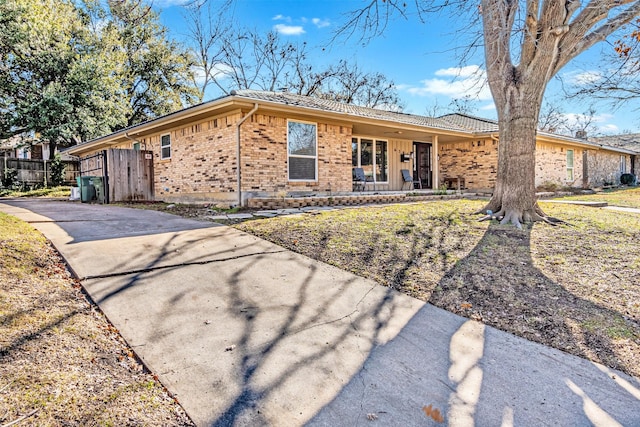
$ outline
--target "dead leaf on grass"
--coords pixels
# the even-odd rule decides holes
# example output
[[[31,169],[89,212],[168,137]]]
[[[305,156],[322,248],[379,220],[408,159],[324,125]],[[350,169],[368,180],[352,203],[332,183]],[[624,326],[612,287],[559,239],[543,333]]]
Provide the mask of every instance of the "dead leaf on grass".
[[[435,421],[439,423],[443,423],[444,422],[444,418],[440,412],[438,408],[433,408],[432,404],[427,405],[422,408],[426,416],[431,418]]]

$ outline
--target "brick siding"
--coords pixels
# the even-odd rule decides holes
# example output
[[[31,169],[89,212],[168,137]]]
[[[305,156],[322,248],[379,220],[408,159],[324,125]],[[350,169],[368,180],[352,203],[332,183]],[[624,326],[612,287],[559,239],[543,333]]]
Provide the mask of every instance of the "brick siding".
[[[489,189],[495,186],[497,172],[498,142],[489,138],[488,140],[478,140],[444,144],[439,145],[439,167],[441,184],[444,179],[449,178],[456,178],[459,176],[464,177],[465,187],[471,189]]]

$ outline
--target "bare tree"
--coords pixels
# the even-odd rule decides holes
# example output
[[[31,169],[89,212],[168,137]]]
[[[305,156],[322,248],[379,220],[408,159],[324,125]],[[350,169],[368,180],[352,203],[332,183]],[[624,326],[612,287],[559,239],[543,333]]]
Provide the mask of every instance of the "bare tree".
[[[573,91],[569,93],[569,97],[576,97],[589,100],[598,99],[609,103],[616,109],[629,102],[640,98],[640,18],[626,28],[625,34],[606,47],[603,51],[601,62],[597,68],[601,70],[609,70],[605,73],[591,73],[592,77],[588,83],[577,87],[573,87]]]
[[[365,72],[356,64],[342,59],[336,66],[330,68],[325,72],[326,77],[314,95],[327,99],[369,107],[398,111],[402,110],[402,103],[395,88],[395,83],[379,72]]]
[[[212,85],[225,95],[236,89],[256,89],[270,91],[284,90],[301,95],[312,96],[371,107],[401,110],[402,105],[393,82],[381,73],[363,71],[357,64],[344,60],[324,66],[314,66],[310,63],[307,43],[291,43],[273,30],[263,35],[254,30],[236,28],[227,24],[232,20],[222,12],[217,12],[212,9],[213,2],[201,0],[193,2],[186,7],[186,18],[189,23],[189,38],[198,61],[200,100],[204,98],[207,88]],[[314,52],[315,57],[322,56]]]
[[[203,101],[207,90],[217,74],[222,52],[220,48],[219,39],[230,29],[222,14],[213,11],[211,2],[194,2],[186,8],[185,16],[188,26],[188,37],[190,38],[197,69],[194,73],[194,85],[199,89],[199,102]]]
[[[492,198],[482,211],[493,211],[503,224],[511,223],[520,228],[522,222],[539,221],[552,222],[537,205],[535,193],[535,156],[537,124],[545,90],[550,79],[579,54],[601,41],[640,15],[640,0],[591,0],[583,4],[575,0],[481,0],[478,12],[482,22],[482,33],[488,82],[497,110],[500,134],[497,180]],[[372,0],[365,8],[356,11],[343,29],[357,27],[371,30],[371,20],[386,23],[390,14],[398,11],[405,16],[408,6],[402,0]],[[456,7],[469,11],[469,2],[454,0],[443,2],[433,1],[416,1],[415,6],[422,14],[443,8]],[[381,26],[373,29],[379,33]]]

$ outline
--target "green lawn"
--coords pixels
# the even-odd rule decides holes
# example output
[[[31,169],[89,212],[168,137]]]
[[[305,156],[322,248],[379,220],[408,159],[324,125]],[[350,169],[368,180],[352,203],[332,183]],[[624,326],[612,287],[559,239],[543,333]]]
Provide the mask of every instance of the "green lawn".
[[[612,206],[616,206],[636,208],[640,208],[640,187],[629,187],[631,188],[619,189],[605,190],[596,194],[564,197],[555,200],[573,200],[590,201],[605,202]]]

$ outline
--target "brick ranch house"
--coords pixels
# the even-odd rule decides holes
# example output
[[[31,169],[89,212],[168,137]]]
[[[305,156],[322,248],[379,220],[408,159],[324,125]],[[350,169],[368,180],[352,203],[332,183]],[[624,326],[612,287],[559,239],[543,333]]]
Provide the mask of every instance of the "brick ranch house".
[[[456,186],[459,179],[465,189],[491,189],[495,185],[499,136],[497,122],[455,113],[436,118],[379,110],[287,93],[243,90],[82,143],[67,150],[69,154],[85,159],[109,149],[144,150],[153,161],[153,194],[157,200],[181,202],[207,201],[223,204],[245,204],[251,198],[315,195],[339,195],[353,192],[352,167],[363,168],[368,179],[364,192],[398,192],[409,188],[436,189],[443,185]],[[622,172],[633,172],[637,150],[607,146],[581,139],[538,132],[536,184],[554,183],[560,186],[585,187],[602,185],[608,179],[618,180]],[[402,169],[408,169],[416,182],[405,183],[402,176]]]

